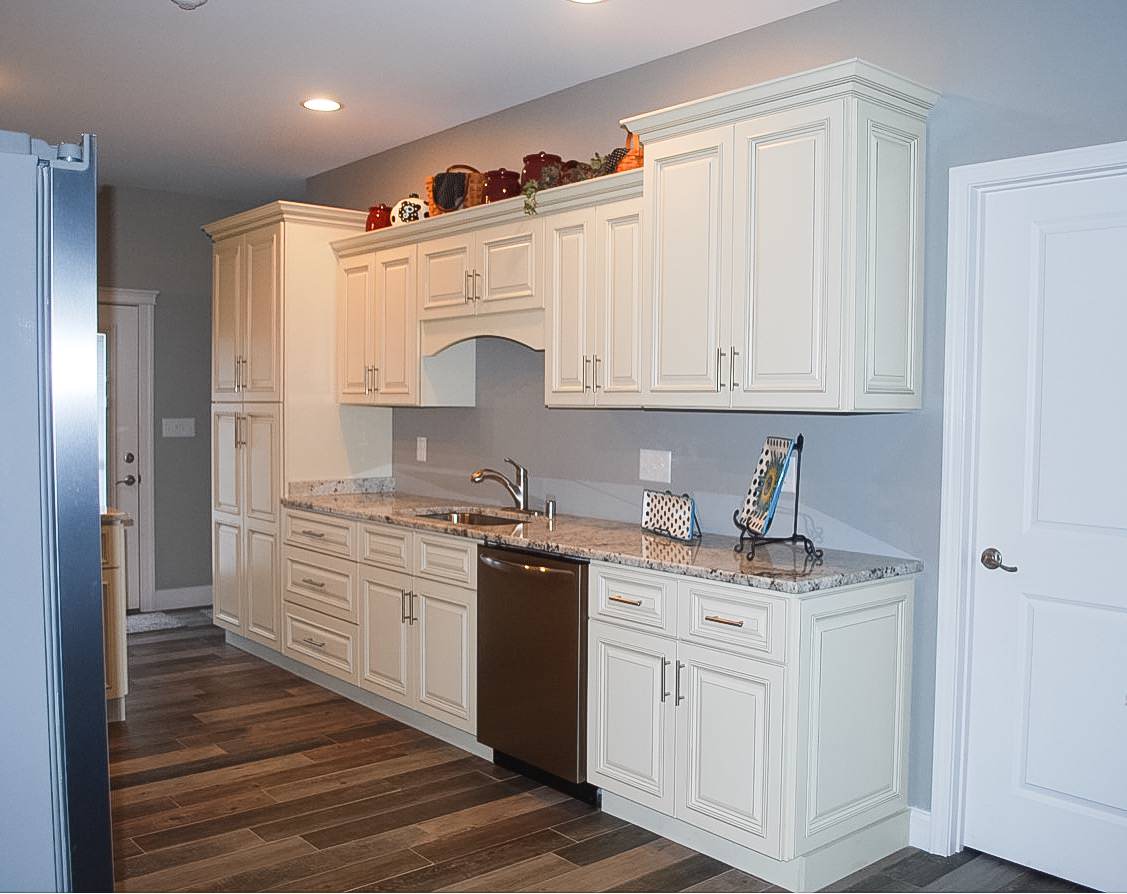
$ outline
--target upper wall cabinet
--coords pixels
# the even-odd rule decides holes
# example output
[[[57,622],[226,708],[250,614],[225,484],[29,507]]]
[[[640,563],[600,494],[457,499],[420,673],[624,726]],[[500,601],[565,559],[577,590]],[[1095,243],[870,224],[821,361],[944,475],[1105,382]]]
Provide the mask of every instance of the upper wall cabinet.
[[[922,258],[925,119],[937,96],[934,92],[862,61],[854,60],[628,119],[622,123],[641,137],[646,147],[644,185],[645,405],[832,412],[905,410],[919,407],[922,366]]]
[[[280,289],[281,261],[281,224],[277,224],[216,241],[213,253],[213,314],[212,399],[216,401],[280,401],[282,385]]]

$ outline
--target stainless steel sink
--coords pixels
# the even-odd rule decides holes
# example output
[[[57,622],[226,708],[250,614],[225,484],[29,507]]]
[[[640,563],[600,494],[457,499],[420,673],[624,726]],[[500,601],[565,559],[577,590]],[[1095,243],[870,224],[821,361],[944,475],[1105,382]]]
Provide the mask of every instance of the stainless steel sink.
[[[455,524],[473,526],[498,526],[507,525],[514,526],[522,523],[524,519],[489,514],[469,511],[443,511],[441,512],[422,513],[420,517],[447,521]]]

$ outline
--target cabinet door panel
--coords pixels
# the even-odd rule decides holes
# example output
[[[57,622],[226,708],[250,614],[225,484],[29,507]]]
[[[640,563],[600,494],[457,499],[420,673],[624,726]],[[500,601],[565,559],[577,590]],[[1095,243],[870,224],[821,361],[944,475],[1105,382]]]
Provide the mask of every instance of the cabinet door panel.
[[[472,591],[415,578],[413,607],[416,643],[417,698],[414,707],[430,716],[471,732],[476,732],[476,594]]]
[[[592,373],[596,402],[600,405],[640,406],[644,382],[642,367],[643,359],[642,198],[598,206],[596,224],[596,261],[597,281],[595,292],[598,307]]]
[[[837,408],[840,397],[840,376],[843,232],[842,210],[844,105],[842,100],[756,118],[736,126],[734,191],[736,198],[734,229],[733,348],[738,353],[733,403],[744,407]]]
[[[216,242],[213,248],[212,312],[212,399],[216,401],[242,400],[237,390],[236,365],[241,349],[243,294],[243,237],[237,236]]]
[[[646,254],[650,261],[644,266],[649,279],[648,296],[651,403],[671,405],[726,406],[729,402],[720,355],[722,329],[728,309],[730,259],[732,127],[724,127],[661,142],[654,152],[646,152],[645,192],[648,197]]]
[[[215,404],[212,408],[211,426],[212,450],[212,510],[236,516],[242,515],[244,497],[242,451],[238,443],[241,424],[240,416],[241,404]]]
[[[594,210],[584,210],[552,216],[546,223],[546,253],[545,266],[547,278],[548,324],[546,359],[546,403],[550,406],[589,405],[593,399],[589,337],[593,322],[590,316],[595,304],[593,246]]]
[[[244,320],[246,324],[243,338],[244,376],[243,399],[259,401],[281,401],[282,377],[281,346],[281,223],[247,233],[245,240],[247,280]]]
[[[213,523],[213,619],[216,624],[237,632],[242,630],[242,603],[241,596],[243,572],[243,544],[242,527],[238,520],[215,517]]]
[[[375,322],[374,313],[375,294],[374,254],[342,259],[338,268],[338,400],[342,403],[371,403],[375,395],[369,395],[369,367],[374,365],[375,342],[373,328]]]
[[[246,633],[249,637],[265,644],[280,648],[279,637],[280,611],[280,590],[277,577],[278,561],[278,537],[274,530],[262,530],[248,525],[246,530],[245,551],[245,584],[247,599]]]
[[[474,234],[469,233],[422,242],[418,246],[419,284],[419,319],[433,319],[447,317],[473,316],[476,311],[472,297],[472,285],[470,281],[473,266]]]
[[[277,404],[248,404],[244,405],[241,436],[244,442],[242,449],[246,487],[245,496],[246,518],[275,525],[279,522],[281,491],[281,406]]]
[[[477,235],[477,248],[475,271],[475,295],[478,314],[539,308],[543,306],[542,285],[538,278],[538,242],[540,231],[540,222],[528,219],[480,230]]]
[[[781,857],[783,668],[678,642],[678,660],[681,665],[680,693],[683,699],[677,710],[678,788],[674,816],[772,857]]]
[[[616,627],[592,620],[589,624],[588,682],[588,782],[669,815],[673,814],[673,756],[674,742],[672,684],[672,661],[676,647],[675,641]]]
[[[377,384],[380,404],[415,404],[418,400],[419,353],[417,314],[417,276],[415,267],[416,251],[414,245],[378,253],[376,259],[376,335],[378,348],[375,360]]]
[[[407,620],[406,594],[411,590],[411,580],[409,576],[362,566],[360,581],[362,648],[360,672],[361,686],[401,704],[409,705],[413,696],[410,685],[412,627]]]

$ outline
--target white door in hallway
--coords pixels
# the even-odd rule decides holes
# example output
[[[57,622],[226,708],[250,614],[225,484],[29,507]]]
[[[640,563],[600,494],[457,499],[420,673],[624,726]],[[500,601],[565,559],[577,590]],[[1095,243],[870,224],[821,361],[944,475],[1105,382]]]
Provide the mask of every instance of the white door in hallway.
[[[140,575],[139,531],[142,508],[141,491],[151,483],[142,480],[140,471],[139,364],[140,358],[139,311],[136,306],[100,304],[98,308],[98,330],[106,335],[107,359],[107,455],[106,468],[107,504],[130,514],[136,523],[125,531],[128,609],[140,609],[141,580]]]
[[[979,246],[982,347],[979,386],[974,579],[972,583],[968,739],[964,844],[1106,891],[1127,889],[1127,591],[1122,562],[1127,553],[1127,238],[1127,144],[1123,144],[1122,164],[1067,173],[1072,153],[1058,153],[1063,173],[999,187],[986,198]]]

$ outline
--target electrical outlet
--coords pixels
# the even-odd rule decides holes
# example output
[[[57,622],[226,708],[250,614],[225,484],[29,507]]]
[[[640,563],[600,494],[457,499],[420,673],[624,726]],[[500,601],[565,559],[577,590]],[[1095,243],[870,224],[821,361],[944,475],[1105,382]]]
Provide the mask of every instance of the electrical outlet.
[[[647,449],[642,448],[639,455],[639,479],[643,481],[666,483],[671,483],[671,451]]]
[[[195,418],[162,418],[162,438],[194,438],[196,433],[195,430]]]
[[[417,437],[416,442],[416,461],[425,463],[427,460],[427,437]]]

